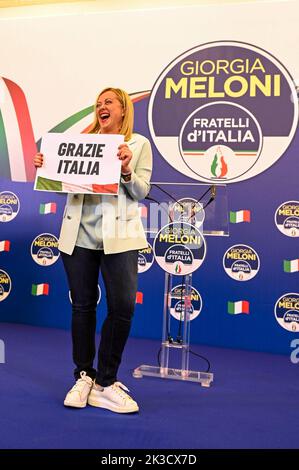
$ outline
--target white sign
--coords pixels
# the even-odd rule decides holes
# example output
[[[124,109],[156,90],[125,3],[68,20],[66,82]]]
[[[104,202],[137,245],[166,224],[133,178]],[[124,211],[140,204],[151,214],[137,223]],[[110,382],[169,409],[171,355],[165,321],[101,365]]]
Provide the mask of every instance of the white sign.
[[[44,162],[42,167],[37,170],[34,189],[44,191],[50,191],[68,193],[77,193],[118,194],[121,168],[121,161],[117,158],[118,147],[124,140],[124,135],[100,134],[76,134],[48,133],[42,138],[41,151],[44,156]]]

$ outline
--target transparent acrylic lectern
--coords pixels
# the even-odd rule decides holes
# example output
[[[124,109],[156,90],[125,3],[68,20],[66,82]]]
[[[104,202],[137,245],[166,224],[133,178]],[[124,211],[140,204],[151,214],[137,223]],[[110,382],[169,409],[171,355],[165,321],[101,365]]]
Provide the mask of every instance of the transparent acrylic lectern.
[[[192,183],[188,184],[178,183],[152,183],[150,194],[144,204],[147,208],[149,226],[144,227],[150,239],[154,240],[155,236],[163,226],[173,221],[186,222],[194,226],[205,236],[229,236],[228,206],[226,185],[218,185]],[[133,370],[133,375],[136,379],[146,376],[195,382],[208,388],[213,380],[213,373],[190,370],[189,366],[191,313],[192,313],[192,273],[184,275],[184,282],[181,287],[181,298],[178,303],[180,313],[180,333],[175,341],[170,335],[172,318],[170,311],[173,294],[172,290],[173,282],[177,276],[165,271],[163,311],[162,342],[159,356],[160,360],[157,365],[141,365]],[[172,356],[175,350],[177,364],[172,363]]]

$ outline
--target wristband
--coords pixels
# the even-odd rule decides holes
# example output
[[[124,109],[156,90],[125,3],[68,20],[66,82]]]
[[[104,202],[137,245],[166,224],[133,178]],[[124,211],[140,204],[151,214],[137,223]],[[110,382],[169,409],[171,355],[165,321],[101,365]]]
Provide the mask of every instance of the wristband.
[[[121,176],[124,180],[125,181],[129,181],[131,178],[131,173],[123,174],[121,172]]]

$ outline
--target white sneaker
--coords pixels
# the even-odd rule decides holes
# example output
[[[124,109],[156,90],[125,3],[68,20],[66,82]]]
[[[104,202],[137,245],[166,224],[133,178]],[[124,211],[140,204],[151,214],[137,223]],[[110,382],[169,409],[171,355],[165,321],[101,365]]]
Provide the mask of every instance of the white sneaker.
[[[110,386],[106,387],[102,387],[96,384],[94,384],[88,397],[88,404],[97,407],[104,408],[117,413],[129,413],[138,412],[139,410],[138,404],[125,392],[130,390],[120,382],[116,382]]]
[[[68,392],[64,401],[64,405],[66,406],[78,408],[82,408],[86,407],[87,399],[93,384],[91,377],[87,376],[85,371],[81,371],[80,376],[82,377],[76,381],[76,383],[69,392]]]

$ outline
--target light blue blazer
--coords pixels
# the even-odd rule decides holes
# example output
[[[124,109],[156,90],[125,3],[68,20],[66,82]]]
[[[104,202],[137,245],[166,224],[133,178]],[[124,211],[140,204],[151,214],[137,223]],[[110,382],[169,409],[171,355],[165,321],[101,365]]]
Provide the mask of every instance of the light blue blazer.
[[[106,195],[101,195],[102,212],[102,226],[103,244],[104,254],[118,253],[136,249],[142,249],[147,247],[147,243],[138,208],[138,201],[144,199],[150,189],[150,179],[152,171],[152,152],[150,143],[148,139],[138,134],[133,134],[132,138],[127,143],[132,152],[133,156],[130,164],[132,170],[131,181],[125,182],[122,178],[118,196]],[[71,255],[75,246],[78,234],[81,218],[84,194],[69,194],[67,198],[67,202],[65,207],[59,240],[59,247],[60,251]]]

